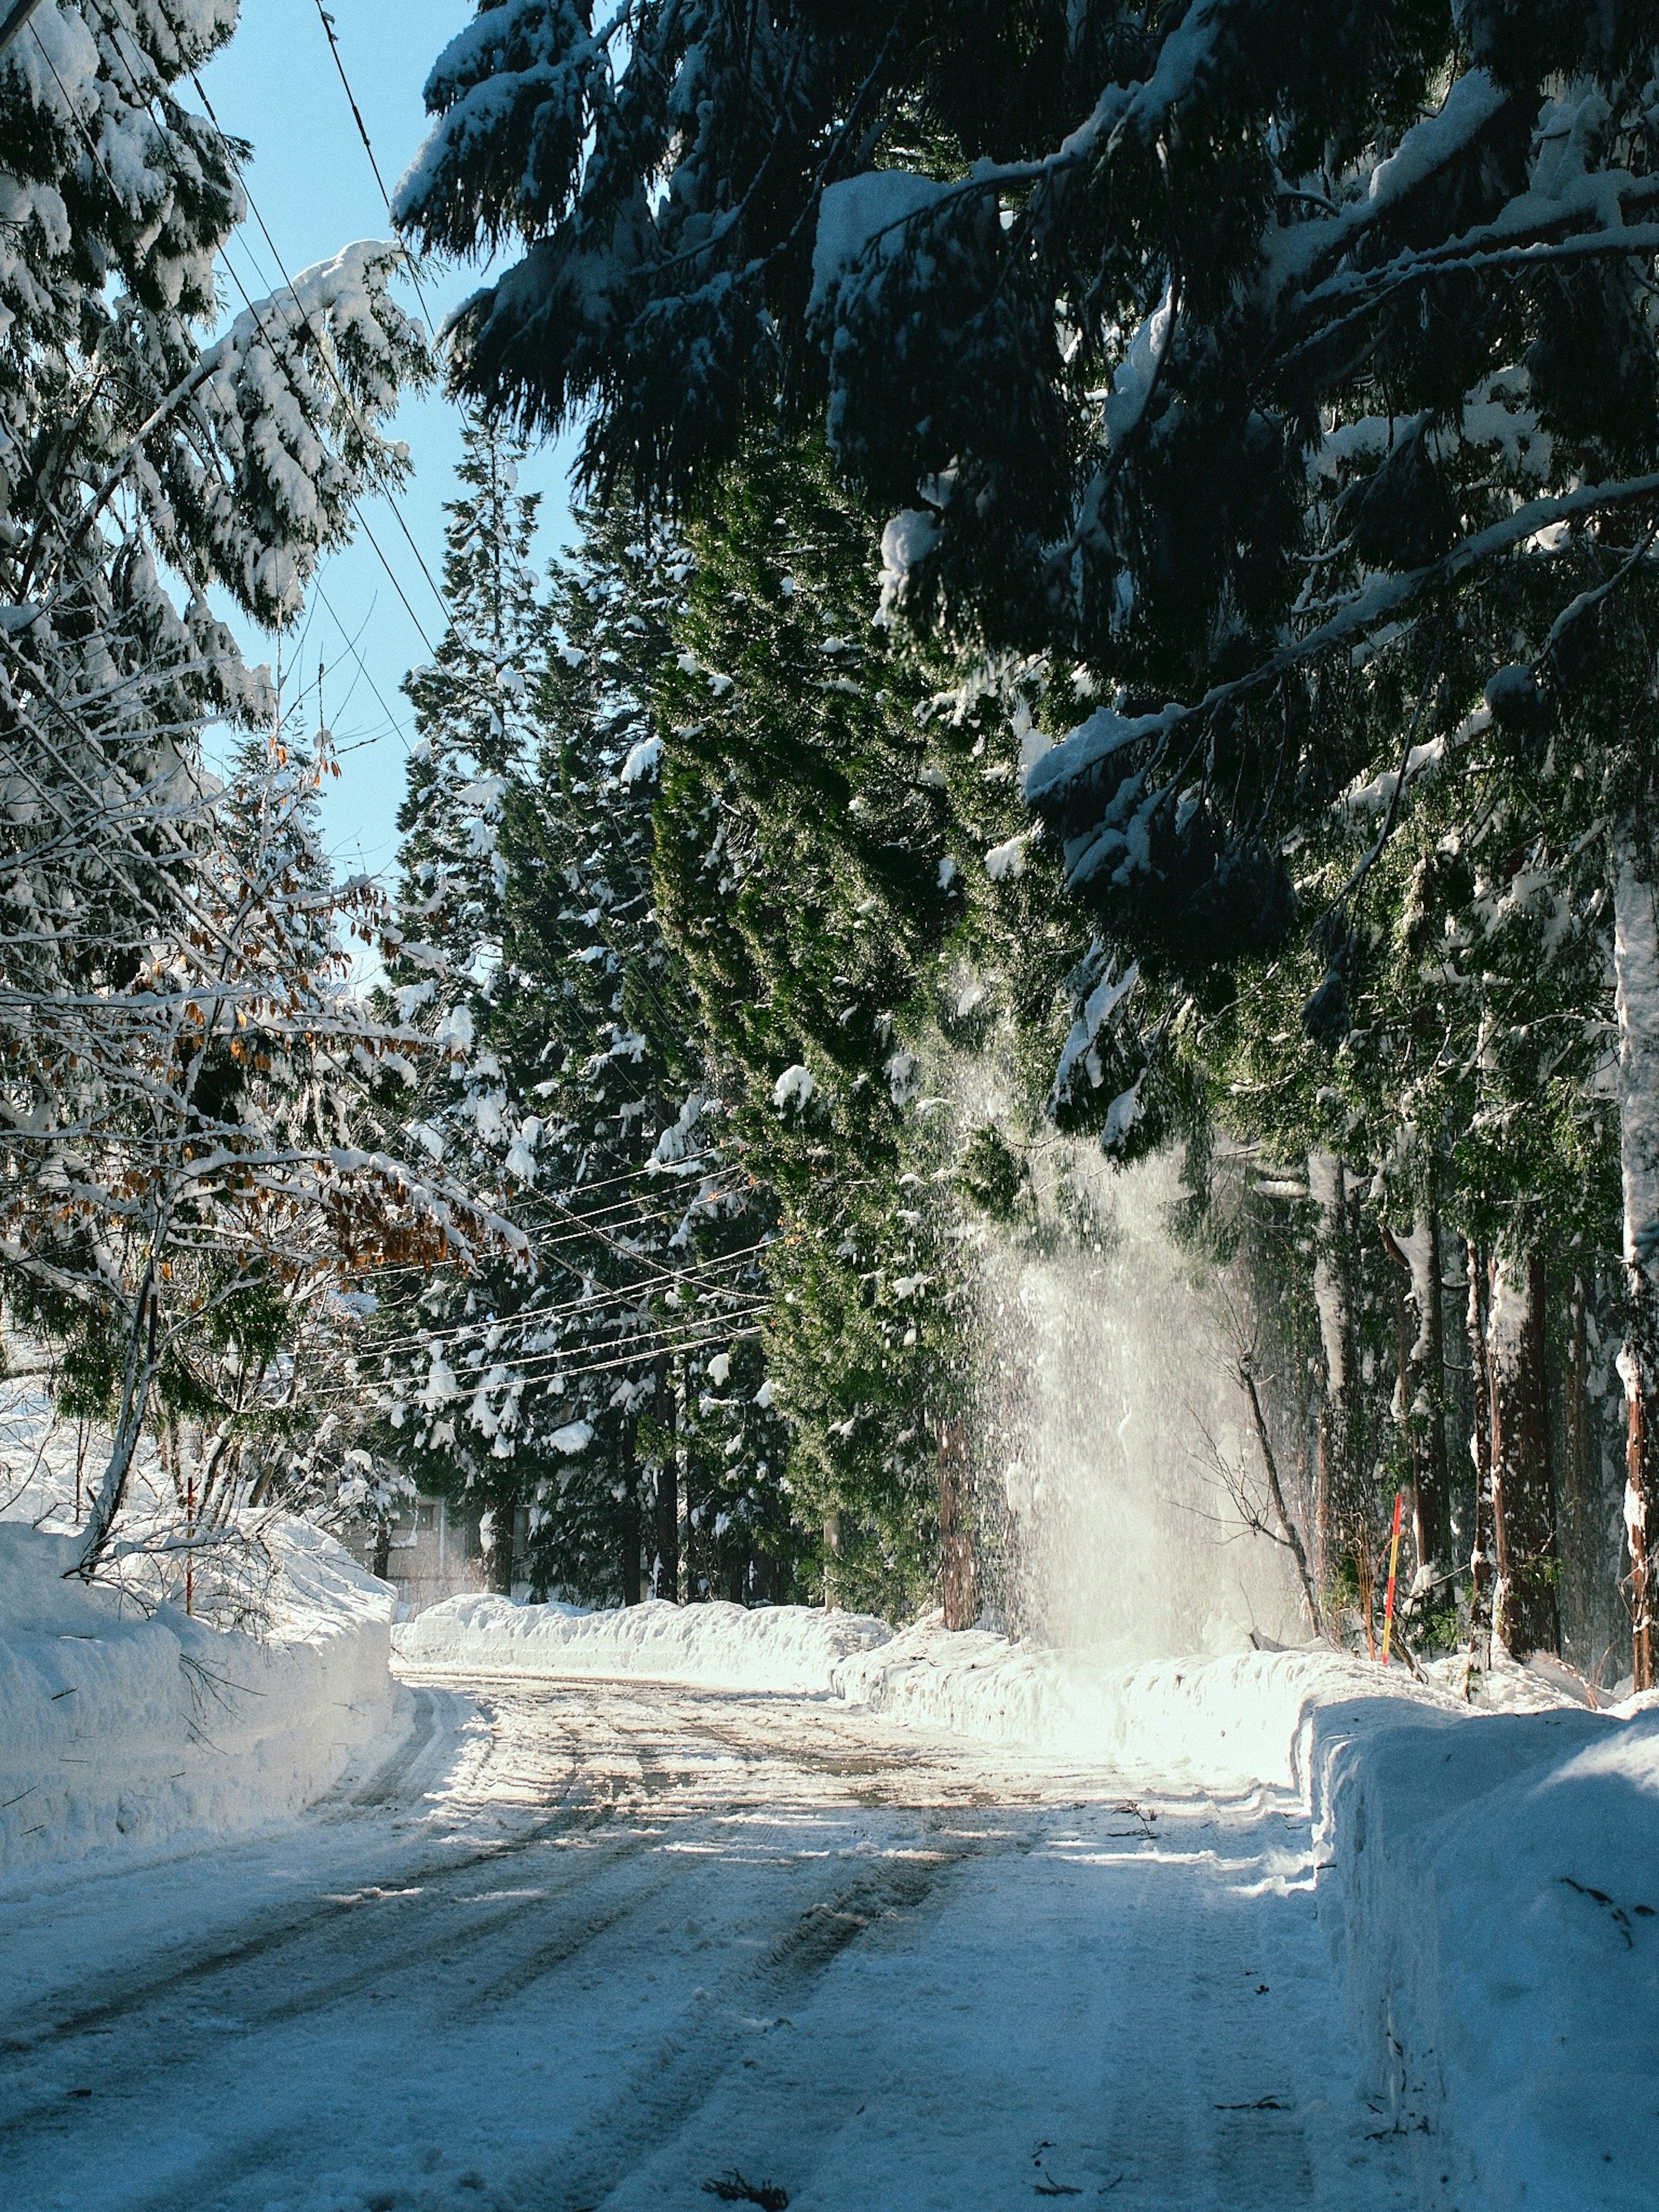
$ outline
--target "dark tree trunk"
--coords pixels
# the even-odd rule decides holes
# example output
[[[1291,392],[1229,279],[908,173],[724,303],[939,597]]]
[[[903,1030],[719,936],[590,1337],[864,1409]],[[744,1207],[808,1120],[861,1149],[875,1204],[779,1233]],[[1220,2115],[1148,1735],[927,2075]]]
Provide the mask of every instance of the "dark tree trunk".
[[[487,1571],[491,1591],[510,1597],[514,1584],[517,1503],[515,1496],[510,1495],[497,1501],[492,1510],[492,1530]]]
[[[383,1516],[376,1523],[371,1566],[372,1572],[382,1581],[388,1579],[392,1525],[389,1518]]]
[[[1622,817],[1614,835],[1613,857],[1615,994],[1620,1034],[1619,1083],[1626,1332],[1619,1364],[1626,1395],[1626,1479],[1623,1515],[1629,1556],[1633,1684],[1638,1692],[1654,1684],[1654,1608],[1648,1508],[1655,1471],[1654,1398],[1659,1389],[1659,902],[1656,896],[1653,816],[1649,807]]]
[[[1320,1583],[1328,1587],[1334,1579],[1338,1561],[1348,1544],[1364,1549],[1364,1504],[1354,1464],[1358,1443],[1355,1398],[1358,1376],[1353,1323],[1352,1254],[1344,1164],[1327,1153],[1315,1152],[1308,1157],[1309,1188],[1320,1210],[1316,1242],[1314,1287],[1321,1334],[1324,1387],[1318,1424],[1316,1527],[1316,1571]]]
[[[1594,1657],[1589,1649],[1593,1616],[1596,1545],[1592,1428],[1588,1395],[1589,1285],[1583,1274],[1575,1276],[1570,1300],[1571,1346],[1564,1419],[1559,1540],[1561,1561],[1560,1606],[1563,1648],[1576,1663],[1587,1668]]]
[[[1470,1561],[1471,1586],[1471,1667],[1490,1624],[1488,1606],[1494,1565],[1490,1547],[1492,1464],[1490,1419],[1491,1391],[1484,1313],[1483,1289],[1486,1274],[1485,1260],[1472,1240],[1466,1244],[1468,1295],[1466,1325],[1471,1380],[1472,1455],[1474,1466],[1474,1498]]]
[[[1513,1656],[1559,1650],[1559,1626],[1555,1581],[1555,1515],[1549,1462],[1545,1328],[1546,1279],[1542,1255],[1536,1251],[1521,1261],[1495,1262],[1488,1351],[1492,1386],[1493,1520],[1497,1572],[1493,1620],[1495,1632]]]
[[[1626,1483],[1624,1515],[1630,1561],[1631,1607],[1632,1624],[1632,1680],[1637,1691],[1652,1688],[1654,1682],[1654,1632],[1650,1562],[1647,1538],[1648,1458],[1651,1449],[1649,1437],[1648,1399],[1638,1368],[1634,1387],[1627,1386]]]
[[[630,1493],[623,1508],[621,1546],[621,1578],[623,1605],[629,1607],[636,1606],[641,1601],[643,1580],[641,1551],[641,1522],[637,1495]]]
[[[1419,1256],[1413,1272],[1413,1303],[1417,1310],[1418,1334],[1413,1359],[1414,1403],[1423,1409],[1413,1416],[1417,1510],[1415,1530],[1420,1565],[1449,1561],[1451,1549],[1450,1501],[1446,1447],[1445,1344],[1442,1292],[1443,1243],[1437,1209],[1427,1208],[1418,1223]]]
[[[625,1423],[623,1442],[623,1462],[624,1495],[622,1506],[620,1536],[621,1548],[620,1566],[623,1605],[638,1605],[642,1595],[642,1534],[635,1419],[630,1415]]]
[[[655,1413],[661,1437],[657,1469],[654,1505],[654,1537],[656,1559],[653,1595],[673,1602],[678,1601],[680,1559],[678,1433],[676,1401],[670,1361],[665,1356],[657,1365]]]
[[[936,1463],[939,1531],[939,1592],[946,1630],[957,1631],[971,1628],[979,1615],[978,1579],[969,1484],[967,1431],[964,1422],[945,1419],[938,1425]]]
[[[698,1511],[701,1471],[688,1443],[683,1452],[682,1479],[683,1499],[682,1541],[684,1594],[688,1603],[708,1593],[712,1563],[708,1554],[706,1531]],[[689,1410],[691,1404],[691,1382],[689,1357],[681,1364],[681,1403]]]

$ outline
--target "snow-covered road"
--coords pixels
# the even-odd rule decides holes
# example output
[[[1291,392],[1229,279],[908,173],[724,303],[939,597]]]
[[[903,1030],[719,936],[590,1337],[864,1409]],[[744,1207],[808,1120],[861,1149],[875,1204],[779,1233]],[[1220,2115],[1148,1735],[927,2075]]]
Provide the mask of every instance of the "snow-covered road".
[[[703,2185],[737,2173],[803,2212],[1012,2212],[1044,2197],[1109,2201],[1114,2212],[1395,2212],[1419,2197],[1388,2121],[1359,2100],[1335,1982],[1314,1920],[1308,1820],[1288,1796],[1231,1803],[1144,1798],[1131,1810],[1109,1778],[932,1736],[832,1704],[629,1683],[483,1680],[411,1671],[413,1725],[391,1763],[277,1833],[112,1871],[62,1869],[11,1892],[0,2021],[0,2202],[11,2212],[555,2212],[712,2205]]]

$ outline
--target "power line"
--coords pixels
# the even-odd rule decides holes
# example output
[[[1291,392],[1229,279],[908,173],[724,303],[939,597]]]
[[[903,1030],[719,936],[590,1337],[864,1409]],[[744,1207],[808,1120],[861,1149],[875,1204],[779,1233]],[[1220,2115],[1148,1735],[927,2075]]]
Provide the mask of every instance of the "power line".
[[[231,142],[222,129],[198,73],[192,71],[192,81],[240,179],[247,204],[277,262],[288,289],[300,312],[305,328],[310,330],[310,319],[289,276],[270,232],[254,201],[240,164],[231,151]],[[226,252],[222,257],[224,264],[267,345],[295,399],[304,406],[304,397],[298,390],[281,349],[276,345],[259,313],[259,310]],[[349,504],[428,653],[436,654],[431,641],[372,531],[355,495],[348,495]],[[117,206],[124,202],[95,144],[92,142],[68,94],[37,29],[33,33],[47,66],[64,94],[67,107],[94,164],[103,177]],[[387,502],[412,550],[428,582],[448,617],[447,607],[395,501],[386,494]],[[319,356],[366,438],[373,436],[326,353],[319,348]],[[132,95],[154,114],[153,96],[147,95],[129,67],[123,52],[119,57]],[[106,16],[105,27],[115,33],[118,50],[125,34]],[[166,129],[165,118],[155,118],[162,128]]]
[[[236,170],[249,209],[276,261],[286,288],[309,328],[309,317],[298,295],[276,244],[251,190],[245,169],[232,152],[230,158]],[[441,590],[432,575],[419,546],[409,527],[396,501],[384,486],[380,486],[395,520],[447,623],[451,618],[448,604]],[[359,428],[367,437],[369,434],[368,427],[362,421],[356,404],[326,352],[319,349],[319,356],[343,401],[357,420]],[[210,120],[228,152],[231,143],[221,126],[198,73],[192,71],[191,79]],[[374,542],[359,510],[359,519],[371,543]],[[434,650],[422,629],[421,633],[429,652]],[[404,597],[399,585],[399,597]],[[416,619],[410,608],[411,619]]]
[[[588,1376],[635,1366],[663,1356],[689,1352],[750,1340],[765,1334],[759,1325],[728,1330],[714,1328],[700,1318],[700,1325],[705,1333],[672,1342],[659,1341],[648,1350],[644,1344],[620,1358],[565,1364],[553,1362],[551,1369],[572,1382]],[[332,1397],[362,1397],[362,1385],[342,1384],[307,1394],[312,1401]],[[753,1310],[766,1310],[758,1304]]]
[[[347,76],[333,15],[317,0],[317,9],[363,148],[389,216],[392,214],[390,196],[376,158],[364,117]],[[426,320],[429,337],[435,347],[437,340],[437,324],[425,299],[414,256],[404,249],[410,280]]]
[[[381,174],[363,117],[347,76],[337,34],[335,19],[322,4],[322,0],[317,0],[317,9],[361,139],[388,213],[391,210],[390,196]]]
[[[313,579],[313,586],[325,611],[330,614],[392,728],[407,750],[410,749],[410,741],[398,719],[385,700],[358,647],[356,639],[349,635],[344,625],[326,594],[319,574]]]
[[[444,1329],[428,1330],[366,1346],[363,1357],[379,1358],[398,1352],[434,1350],[470,1340],[481,1345],[480,1359],[502,1354],[508,1358],[533,1359],[556,1347],[531,1347],[515,1353],[512,1344],[500,1341],[492,1347],[483,1342],[493,1331],[503,1338],[516,1336],[520,1346],[555,1321],[602,1310],[638,1298],[644,1285],[622,1285],[599,1294],[545,1307],[528,1306],[514,1314],[479,1318]],[[731,1269],[767,1249],[772,1240],[767,1239],[702,1263],[675,1276],[674,1289],[735,1297],[749,1295],[738,1290],[726,1291],[711,1279],[719,1272]]]

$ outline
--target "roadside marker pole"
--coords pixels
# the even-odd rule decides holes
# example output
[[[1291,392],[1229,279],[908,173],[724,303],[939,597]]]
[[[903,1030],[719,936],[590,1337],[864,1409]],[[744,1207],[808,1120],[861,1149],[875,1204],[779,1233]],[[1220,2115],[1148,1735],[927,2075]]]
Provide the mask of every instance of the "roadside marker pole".
[[[1394,1507],[1389,1565],[1385,1604],[1385,1620],[1381,1662],[1384,1668],[1389,1664],[1391,1631],[1395,1604],[1397,1564],[1400,1546],[1403,1492],[1397,1490]]]

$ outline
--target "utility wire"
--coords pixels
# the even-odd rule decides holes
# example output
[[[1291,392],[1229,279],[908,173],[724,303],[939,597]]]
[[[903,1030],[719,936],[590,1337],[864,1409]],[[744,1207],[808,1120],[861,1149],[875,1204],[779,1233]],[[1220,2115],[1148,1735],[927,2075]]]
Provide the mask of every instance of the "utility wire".
[[[361,139],[388,213],[391,208],[390,197],[376,159],[362,114],[347,76],[336,31],[336,18],[322,5],[322,0],[317,0],[317,9]]]
[[[555,1347],[532,1346],[516,1352],[508,1339],[515,1336],[520,1347],[553,1322],[574,1316],[598,1314],[606,1308],[627,1304],[640,1296],[639,1286],[623,1285],[599,1294],[545,1307],[527,1307],[514,1314],[479,1318],[447,1329],[425,1331],[366,1346],[362,1357],[376,1359],[399,1352],[434,1349],[469,1340],[480,1346],[480,1360],[502,1354],[508,1358],[533,1358]],[[726,1290],[712,1279],[715,1273],[749,1261],[771,1241],[768,1241],[710,1261],[675,1278],[676,1288],[734,1297],[751,1294]],[[492,1348],[482,1342],[493,1331],[502,1339]]]
[[[699,1327],[705,1332],[672,1341],[644,1340],[629,1352],[616,1358],[563,1364],[553,1359],[549,1369],[574,1382],[587,1376],[638,1365],[667,1354],[684,1353],[750,1340],[765,1333],[760,1325],[726,1330],[713,1327],[706,1318],[699,1317]],[[362,1383],[342,1383],[307,1391],[307,1401],[321,1401],[331,1397],[361,1399]],[[756,1312],[768,1310],[757,1304]]]
[[[390,195],[376,158],[364,117],[348,77],[337,32],[336,19],[323,4],[323,0],[316,0],[317,9],[351,112],[388,216],[392,214]],[[413,255],[404,249],[411,283],[426,321],[429,337],[435,348],[438,325],[422,290],[418,270]]]
[[[253,199],[240,164],[231,151],[231,142],[219,124],[198,74],[192,72],[192,82],[237,173],[247,203],[276,260],[291,297],[309,330],[311,321],[289,278],[269,230]],[[49,52],[36,29],[32,32],[44,60],[63,94],[67,106],[93,163],[103,177],[116,206],[125,204],[122,196],[68,95]],[[435,656],[435,650],[400,582],[371,529],[355,495],[348,502],[428,652]],[[295,388],[281,349],[274,343],[255,303],[227,254],[222,256],[225,266],[284,377],[295,400],[303,404],[302,396]],[[416,555],[423,574],[448,616],[448,608],[437,587],[394,500],[387,494],[388,504]],[[319,347],[319,356],[367,438],[372,436],[325,351]],[[153,113],[153,104],[127,66],[124,52],[120,58],[132,94]],[[105,27],[112,32],[118,46],[125,35],[118,24],[111,25],[107,16],[104,16]],[[165,130],[165,118],[155,118]]]
[[[251,212],[273,256],[289,293],[309,326],[309,319],[272,234],[253,196],[242,165],[233,152],[230,156],[235,168]],[[447,622],[452,619],[447,600],[432,574],[424,557],[396,501],[386,487],[380,486],[383,495],[424,577]],[[351,411],[366,437],[369,435],[368,426],[362,422],[356,404],[326,352],[320,348],[319,355],[346,405]],[[211,122],[228,151],[232,143],[220,125],[198,74],[192,71],[192,82]],[[362,524],[368,534],[367,521]],[[433,649],[428,640],[428,652]],[[399,596],[404,596],[399,586]]]

